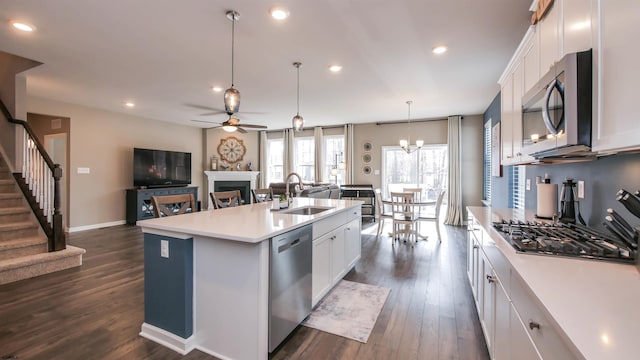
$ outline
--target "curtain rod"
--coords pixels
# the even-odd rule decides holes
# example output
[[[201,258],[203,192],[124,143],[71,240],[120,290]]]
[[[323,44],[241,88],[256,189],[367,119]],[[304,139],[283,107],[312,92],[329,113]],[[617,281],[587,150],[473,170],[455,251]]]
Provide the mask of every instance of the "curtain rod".
[[[410,123],[409,122],[408,120],[395,120],[397,121],[393,121],[375,122],[374,124],[379,126],[380,125],[402,124]],[[432,122],[430,121],[446,121],[449,119],[445,118],[432,118],[430,119],[425,119],[411,120],[411,123]],[[372,123],[367,123],[370,124]]]

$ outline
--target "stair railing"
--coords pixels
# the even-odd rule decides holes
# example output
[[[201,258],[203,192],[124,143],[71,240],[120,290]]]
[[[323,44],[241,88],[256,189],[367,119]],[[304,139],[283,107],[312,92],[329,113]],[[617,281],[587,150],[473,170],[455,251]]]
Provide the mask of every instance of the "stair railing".
[[[8,121],[22,126],[22,138],[23,142],[22,153],[22,164],[16,164],[16,171],[20,168],[21,172],[13,174],[17,182],[48,239],[48,252],[63,250],[67,247],[62,221],[61,204],[61,189],[60,180],[62,176],[62,169],[59,164],[54,164],[43,145],[37,137],[31,127],[26,121],[14,119],[4,103],[0,100],[0,108]]]

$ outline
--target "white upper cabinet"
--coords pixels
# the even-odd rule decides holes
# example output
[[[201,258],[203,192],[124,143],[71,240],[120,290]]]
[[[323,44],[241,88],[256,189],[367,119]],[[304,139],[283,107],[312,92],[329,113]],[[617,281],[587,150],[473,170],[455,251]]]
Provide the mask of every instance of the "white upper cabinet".
[[[551,6],[542,20],[537,24],[540,35],[540,77],[547,73],[554,63],[560,59],[562,53],[561,48],[561,41],[560,37],[561,29],[561,15],[562,5],[561,1],[556,0]]]
[[[562,0],[563,8],[562,25],[563,41],[562,45],[563,49],[563,55],[570,53],[588,50],[592,48],[591,15],[591,0]]]
[[[501,165],[508,165],[513,164],[514,160],[513,147],[513,136],[512,132],[513,126],[513,75],[509,74],[502,86],[501,91],[501,156]]]
[[[593,0],[593,8],[600,11],[594,11],[593,33],[596,40],[599,33],[599,41],[594,41],[594,94],[600,94],[594,98],[594,117],[592,133],[592,147],[594,151],[605,152],[636,149],[640,148],[640,124],[638,106],[638,84],[640,84],[640,72],[637,65],[640,54],[640,46],[638,46],[638,36],[640,32],[640,1],[635,0],[631,1]]]
[[[527,45],[525,47],[522,61],[524,69],[523,79],[524,85],[523,94],[532,88],[540,78],[540,33],[537,27],[533,26],[531,29],[532,34],[528,41]]]

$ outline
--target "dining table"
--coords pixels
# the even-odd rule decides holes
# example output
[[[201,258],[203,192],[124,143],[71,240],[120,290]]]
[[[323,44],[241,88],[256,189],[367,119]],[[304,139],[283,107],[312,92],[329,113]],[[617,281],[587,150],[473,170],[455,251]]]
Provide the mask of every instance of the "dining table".
[[[437,201],[438,200],[425,200],[427,201],[412,202],[413,206],[421,207],[424,206],[431,206],[436,205]],[[425,240],[429,237],[428,236],[422,235],[421,235],[419,230],[420,224],[420,219],[426,220],[432,218],[422,216],[418,216],[418,229],[416,230],[417,234],[416,234],[418,238]],[[388,205],[388,206],[392,206],[393,202],[389,199],[382,199],[383,208]],[[390,237],[394,237],[393,231],[388,234]]]

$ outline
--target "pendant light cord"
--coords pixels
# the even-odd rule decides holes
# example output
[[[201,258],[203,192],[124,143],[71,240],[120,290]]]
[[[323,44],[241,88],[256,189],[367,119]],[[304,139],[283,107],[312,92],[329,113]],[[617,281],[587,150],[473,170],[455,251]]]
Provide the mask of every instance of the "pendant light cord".
[[[234,85],[234,49],[235,31],[235,27],[236,15],[234,12],[232,15],[232,51],[231,55],[232,65],[232,84],[231,86],[233,89]]]
[[[299,109],[300,91],[299,72],[299,71],[301,63],[295,63],[295,65],[297,69],[297,115],[299,115]]]
[[[413,101],[409,101],[405,102],[408,104],[408,139],[407,148],[410,149],[411,143],[411,121],[410,110],[412,102]]]

